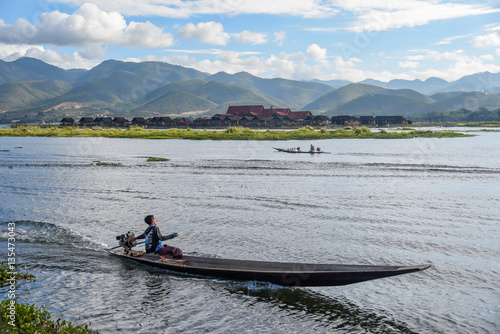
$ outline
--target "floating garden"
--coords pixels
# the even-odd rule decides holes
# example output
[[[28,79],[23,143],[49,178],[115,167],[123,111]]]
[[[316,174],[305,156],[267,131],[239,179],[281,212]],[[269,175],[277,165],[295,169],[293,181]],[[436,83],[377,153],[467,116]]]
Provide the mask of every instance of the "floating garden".
[[[127,129],[93,127],[89,128],[67,127],[56,127],[21,126],[13,129],[0,129],[0,136],[24,136],[47,137],[97,137],[120,138],[155,139],[178,139],[201,140],[295,140],[369,138],[382,139],[399,139],[421,137],[433,138],[452,137],[464,137],[470,135],[448,130],[436,131],[425,130],[405,129],[390,131],[383,129],[372,129],[365,126],[359,127],[349,127],[334,129],[321,128],[317,130],[310,126],[299,128],[295,130],[255,130],[239,127],[231,127],[221,130],[195,130],[190,128],[184,129],[173,128],[164,130],[152,129],[147,129],[140,127],[131,127]]]

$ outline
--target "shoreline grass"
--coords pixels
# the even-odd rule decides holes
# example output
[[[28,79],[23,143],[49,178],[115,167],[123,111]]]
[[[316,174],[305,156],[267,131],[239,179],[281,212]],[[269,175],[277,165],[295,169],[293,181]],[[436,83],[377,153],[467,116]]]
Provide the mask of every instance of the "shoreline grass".
[[[171,160],[167,158],[152,157],[148,157],[147,162],[163,162]]]
[[[198,130],[173,128],[164,130],[139,128],[135,127],[127,129],[107,128],[101,128],[53,127],[43,128],[36,126],[28,126],[9,129],[0,129],[0,136],[69,137],[95,137],[118,138],[147,139],[178,139],[201,140],[304,140],[331,139],[402,139],[420,137],[432,138],[455,137],[466,137],[471,135],[448,130],[434,131],[427,130],[393,131],[386,131],[382,129],[374,131],[367,127],[349,127],[337,129],[328,129],[324,128],[317,130],[309,126],[300,128],[296,130],[253,130],[248,128],[230,127],[224,130]]]
[[[46,310],[45,306],[37,307],[33,304],[27,304],[19,303],[17,298],[10,297],[0,302],[0,334],[5,332],[15,334],[33,333],[48,334],[82,334],[99,333],[89,328],[87,324],[81,325],[74,325],[72,322],[59,319],[55,321],[51,320],[51,314]],[[23,273],[16,270],[10,265],[0,261],[0,287],[11,285],[15,287],[22,280],[34,280],[35,276],[27,272]]]

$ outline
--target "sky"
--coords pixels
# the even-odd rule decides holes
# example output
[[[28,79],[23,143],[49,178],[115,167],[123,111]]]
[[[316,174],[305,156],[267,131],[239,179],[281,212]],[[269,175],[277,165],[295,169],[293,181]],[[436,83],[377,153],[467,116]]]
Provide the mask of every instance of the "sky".
[[[223,71],[231,74],[244,71],[263,78],[283,78],[297,80],[345,80],[356,82],[370,78],[386,82],[393,79],[420,80],[437,77],[451,82],[469,74],[488,71],[494,73],[500,72],[500,0],[485,1],[465,0],[184,0],[68,0],[53,1],[33,0],[0,0],[0,59],[11,62],[20,57],[32,57],[65,69],[76,68],[89,69],[108,59],[137,62],[146,61],[160,61],[192,68],[212,74]]]

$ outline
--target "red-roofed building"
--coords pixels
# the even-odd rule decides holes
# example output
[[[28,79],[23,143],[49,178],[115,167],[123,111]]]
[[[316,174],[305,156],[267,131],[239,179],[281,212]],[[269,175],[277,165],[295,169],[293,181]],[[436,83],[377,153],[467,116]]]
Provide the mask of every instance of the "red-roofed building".
[[[291,112],[286,115],[292,116],[294,117],[296,121],[303,121],[307,116],[311,116],[313,114],[309,111],[294,111],[296,112]]]
[[[256,115],[260,115],[265,106],[262,105],[248,105],[244,106],[229,106],[226,114],[230,114],[235,115],[241,117],[246,116],[250,114]]]
[[[270,109],[263,109],[260,115],[258,115],[267,118],[269,118],[273,116],[277,113],[284,116],[290,113],[291,111],[290,109],[286,108],[287,109],[280,108],[276,109],[271,107]]]

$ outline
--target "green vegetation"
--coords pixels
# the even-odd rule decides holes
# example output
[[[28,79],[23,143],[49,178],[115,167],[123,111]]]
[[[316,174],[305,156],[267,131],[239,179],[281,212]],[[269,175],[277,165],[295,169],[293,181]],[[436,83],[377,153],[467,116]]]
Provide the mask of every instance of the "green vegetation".
[[[421,131],[417,130],[400,132],[389,132],[385,131],[373,132],[367,127],[347,127],[342,129],[332,130],[325,129],[317,131],[310,126],[288,131],[272,130],[252,130],[248,128],[234,127],[229,127],[225,131],[209,130],[175,129],[177,128],[162,130],[150,130],[136,127],[128,130],[92,128],[77,128],[69,127],[61,128],[57,127],[43,128],[36,126],[29,126],[12,129],[0,129],[0,136],[26,136],[49,137],[97,137],[120,138],[157,139],[180,139],[203,140],[295,140],[357,138],[397,139],[421,137],[431,137],[435,138],[446,137],[459,137],[470,136],[450,131]],[[119,164],[101,163],[98,165],[121,165]]]
[[[8,283],[7,279],[12,278],[12,274],[11,273],[12,271],[7,264],[6,264],[2,261],[0,261],[0,286],[6,285]],[[14,277],[17,282],[17,280],[26,279],[33,279],[36,277],[35,276],[28,273],[22,273],[15,271],[15,273]]]
[[[122,164],[118,163],[110,163],[98,161],[94,161],[96,167],[97,166],[115,166],[115,167],[119,166],[123,166]]]
[[[474,122],[460,123],[456,124],[459,126],[472,127],[492,127],[490,128],[500,127],[500,121],[496,121],[498,122]]]
[[[460,78],[460,85],[479,87],[485,92],[446,91],[455,84],[434,78],[428,81],[395,80],[388,83],[370,80],[360,83],[350,83],[346,81],[315,82],[297,81],[277,78],[263,79],[244,72],[232,74],[222,72],[212,75],[193,69],[161,62],[143,62],[139,63],[108,60],[89,70],[78,69],[64,70],[35,59],[24,57],[12,62],[1,62],[0,71],[0,124],[23,123],[47,123],[58,122],[64,117],[77,118],[99,114],[110,116],[137,117],[169,116],[192,117],[211,116],[217,113],[226,113],[228,105],[271,105],[294,110],[310,110],[313,114],[332,115],[402,115],[414,121],[428,122],[499,121],[500,95],[494,94],[500,73],[493,74],[485,81],[483,73]],[[479,110],[473,112],[465,109],[449,111],[467,107]],[[486,108],[495,111],[486,113],[481,110]],[[425,95],[437,91],[442,92]]]
[[[66,333],[73,334],[95,333],[90,329],[89,329],[87,324],[80,326],[76,326],[69,322],[59,319],[52,321],[50,313],[43,307],[38,309],[34,304],[30,305],[21,304],[17,302],[17,299],[9,299],[1,302],[0,305],[0,329],[5,330],[9,333],[14,334],[34,333],[45,334],[61,334]],[[15,320],[11,320],[9,316],[11,311],[15,316]]]
[[[150,157],[149,157],[147,160],[149,162],[154,162],[169,161],[169,159],[167,158]]]
[[[427,113],[423,115],[417,116],[416,115],[412,116],[413,121],[426,122],[448,122],[469,123],[465,126],[487,126],[486,123],[495,124],[500,122],[500,109],[490,110],[486,108],[482,107],[476,111],[472,111],[467,109],[463,109],[440,113],[436,112]],[[498,124],[495,126],[499,126]]]
[[[0,85],[1,108],[8,110],[12,110],[34,106],[47,100],[58,96],[65,93],[71,89],[71,84],[66,82],[60,81],[42,80],[44,81],[21,81]]]
[[[0,302],[0,333],[24,334],[25,333],[56,334],[76,334],[95,333],[89,328],[87,324],[80,326],[76,326],[69,322],[59,319],[52,321],[50,313],[43,307],[38,309],[34,304],[30,305],[26,305],[18,302],[17,298],[13,299],[7,299]],[[23,273],[11,270],[10,266],[0,261],[0,286],[10,285],[10,281],[14,278],[16,282],[23,279],[35,279],[34,275],[27,273]],[[14,276],[10,272],[15,272]]]

